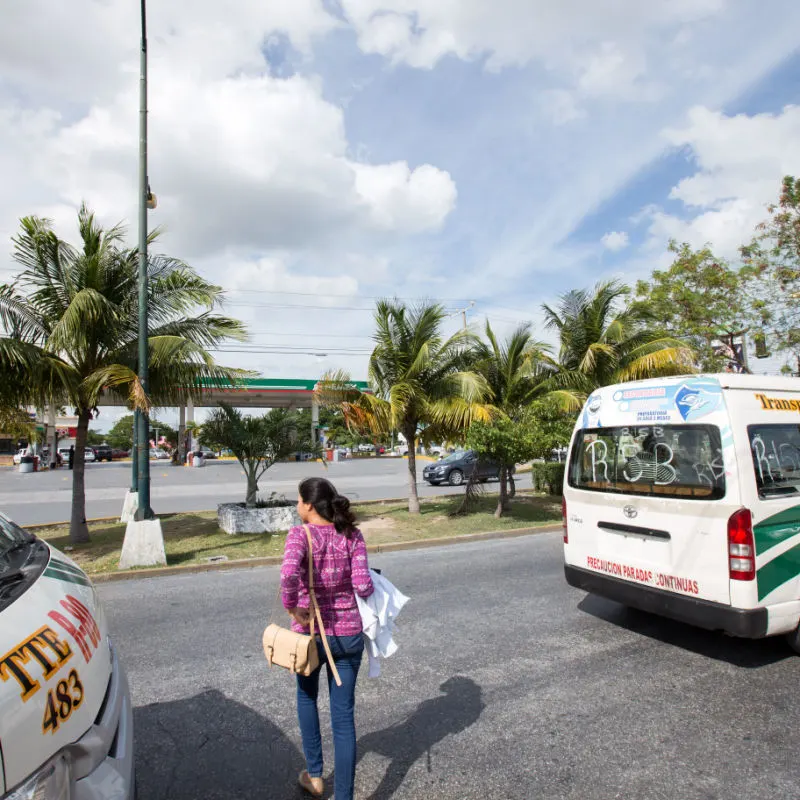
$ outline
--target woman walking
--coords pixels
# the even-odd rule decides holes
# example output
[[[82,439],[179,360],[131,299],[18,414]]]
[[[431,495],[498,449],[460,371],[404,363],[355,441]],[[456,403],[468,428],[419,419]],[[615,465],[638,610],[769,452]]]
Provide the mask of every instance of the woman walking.
[[[321,642],[317,636],[320,667],[308,676],[297,675],[298,716],[307,768],[299,776],[300,785],[313,796],[321,797],[324,791],[322,745],[317,703],[322,664],[326,667],[334,745],[335,774],[334,781],[335,800],[353,800],[356,759],[356,738],[354,717],[355,687],[364,648],[361,617],[355,595],[367,598],[374,590],[369,571],[366,548],[362,534],[356,527],[349,500],[339,494],[330,482],[321,478],[309,478],[300,483],[297,512],[311,533],[314,590],[341,685],[336,684]],[[292,630],[309,634],[308,541],[304,527],[294,527],[287,535],[281,578],[282,603],[293,619]]]

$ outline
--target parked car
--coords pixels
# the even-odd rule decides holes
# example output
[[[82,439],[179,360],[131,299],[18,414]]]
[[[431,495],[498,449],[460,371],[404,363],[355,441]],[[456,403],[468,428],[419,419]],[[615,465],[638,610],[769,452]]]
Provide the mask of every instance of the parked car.
[[[93,448],[94,455],[96,461],[100,462],[105,460],[111,462],[113,459],[113,450],[109,445],[103,444]]]
[[[84,452],[84,459],[86,463],[93,462],[96,460],[95,454],[93,449],[89,447],[85,447]]]
[[[118,448],[113,448],[112,451],[112,457],[115,459],[119,459],[126,458],[130,456],[130,451],[126,449]]]
[[[375,451],[375,445],[367,443],[363,444],[359,444],[357,448],[358,452],[366,453]]]
[[[500,466],[494,462],[480,461],[474,451],[461,451],[452,454],[434,464],[427,465],[423,471],[423,479],[433,486],[448,483],[453,486],[460,486],[477,471],[477,477],[482,483],[491,479],[498,479],[500,474]]]
[[[169,460],[170,456],[163,450],[159,448],[150,448],[150,459],[159,460]]]
[[[207,447],[200,447],[198,451],[202,453],[203,457],[208,460],[211,459],[217,459],[217,455],[214,451]]]

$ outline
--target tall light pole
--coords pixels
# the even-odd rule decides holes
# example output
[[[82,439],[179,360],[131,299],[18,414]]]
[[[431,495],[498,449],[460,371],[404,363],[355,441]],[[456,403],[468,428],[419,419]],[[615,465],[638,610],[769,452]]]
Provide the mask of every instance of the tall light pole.
[[[148,229],[147,214],[151,201],[148,182],[147,157],[147,47],[146,24],[146,0],[141,0],[140,102],[139,159],[139,221],[138,332],[138,375],[144,394],[149,393],[148,368],[148,325],[147,310],[148,280],[147,269]],[[150,503],[149,436],[149,416],[138,409],[135,413],[136,429],[138,507],[135,518],[140,521],[154,518]]]

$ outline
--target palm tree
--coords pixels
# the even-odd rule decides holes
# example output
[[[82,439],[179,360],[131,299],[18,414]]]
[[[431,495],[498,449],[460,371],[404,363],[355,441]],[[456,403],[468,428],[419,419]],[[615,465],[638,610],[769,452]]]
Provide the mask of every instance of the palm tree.
[[[520,324],[503,343],[499,342],[488,320],[485,327],[486,341],[481,340],[475,347],[475,370],[485,378],[491,393],[491,401],[499,414],[516,422],[522,411],[543,391],[542,386],[544,378],[543,364],[552,362],[547,355],[549,348],[545,343],[534,340],[531,323]],[[500,486],[501,506],[505,505],[508,483],[513,497],[515,493],[515,485],[510,469],[513,465],[501,465]]]
[[[369,363],[368,374],[373,393],[360,393],[350,387],[348,376],[342,373],[327,376],[319,385],[318,392],[323,402],[341,407],[349,427],[381,435],[397,430],[404,436],[408,445],[409,513],[419,513],[415,451],[417,440],[431,442],[463,434],[474,420],[490,420],[492,409],[486,402],[490,394],[486,379],[470,368],[475,337],[464,329],[446,339],[441,330],[447,314],[441,305],[427,302],[413,308],[397,301],[382,300],[377,303],[375,313],[376,330],[373,337],[375,344]]]
[[[149,289],[147,300],[149,319],[149,394],[145,393],[137,377],[138,303],[138,252],[124,247],[125,230],[120,224],[105,231],[84,205],[78,213],[80,246],[75,248],[57,237],[49,220],[36,217],[22,218],[19,234],[13,238],[15,260],[23,267],[12,284],[0,286],[0,319],[6,334],[0,337],[0,380],[16,379],[27,402],[43,405],[47,402],[67,403],[75,408],[78,421],[75,451],[70,539],[76,543],[89,541],[85,515],[84,451],[89,423],[103,394],[110,393],[147,412],[153,403],[163,406],[182,401],[197,391],[201,380],[229,382],[241,373],[218,365],[207,350],[228,339],[245,339],[242,323],[214,312],[222,298],[222,290],[203,279],[181,260],[153,254],[148,261]]]
[[[593,291],[575,290],[562,296],[556,309],[543,305],[547,326],[558,332],[560,343],[558,359],[550,365],[551,376],[544,385],[550,393],[559,392],[562,400],[570,401],[573,408],[597,388],[611,384],[644,378],[680,374],[694,371],[694,354],[691,348],[680,340],[665,334],[653,325],[653,319],[645,304],[622,302],[629,295],[629,288],[616,280],[597,284]]]

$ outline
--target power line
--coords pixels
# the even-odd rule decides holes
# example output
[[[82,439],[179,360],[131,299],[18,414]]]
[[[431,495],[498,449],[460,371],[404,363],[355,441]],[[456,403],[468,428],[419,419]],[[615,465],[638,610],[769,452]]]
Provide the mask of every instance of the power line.
[[[230,351],[235,350],[242,352],[255,352],[267,350],[276,350],[286,352],[305,351],[311,348],[318,350],[328,349],[324,343],[318,346],[312,345],[293,346],[277,344],[273,345],[267,344],[229,343],[227,344],[221,344],[215,348],[208,348],[218,350],[225,349]],[[337,346],[329,349],[345,352],[360,354],[373,352],[365,348],[350,348]]]
[[[361,350],[334,348],[327,348],[324,346],[315,349],[301,348],[294,348],[290,349],[279,347],[221,347],[209,348],[210,351],[221,353],[236,353],[256,355],[262,354],[281,355],[330,355],[353,356],[366,356],[370,355],[372,351],[368,350]]]
[[[272,336],[295,337],[312,337],[320,334],[315,333],[296,333],[286,332],[264,331],[257,331],[249,330],[248,333],[255,336]],[[363,339],[372,340],[372,335],[332,334],[325,332],[325,338],[358,339]]]
[[[427,301],[445,303],[459,303],[470,302],[469,298],[433,298],[425,296],[413,297],[403,297],[395,295],[391,293],[380,295],[369,296],[363,295],[354,296],[353,294],[334,294],[325,292],[323,296],[348,299],[393,300],[401,300],[415,302],[422,302]],[[323,292],[304,292],[282,291],[267,289],[251,289],[235,289],[225,290],[226,293],[243,293],[250,294],[257,293],[264,294],[298,296],[319,297]]]
[[[352,311],[374,313],[374,307],[367,307],[341,306],[288,304],[268,303],[251,303],[240,301],[228,301],[226,305],[237,307],[258,308],[313,310],[342,311]]]

